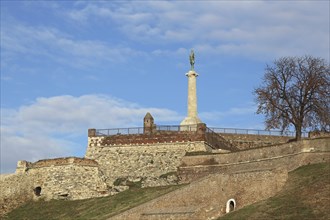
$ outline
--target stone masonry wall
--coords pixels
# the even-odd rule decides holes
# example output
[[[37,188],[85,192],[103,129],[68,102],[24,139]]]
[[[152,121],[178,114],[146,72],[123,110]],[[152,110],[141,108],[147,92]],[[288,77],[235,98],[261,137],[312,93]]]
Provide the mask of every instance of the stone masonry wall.
[[[145,144],[127,145],[105,146],[106,137],[88,137],[88,148],[85,157],[97,161],[102,171],[107,177],[107,185],[112,186],[115,180],[119,178],[130,178],[134,179],[141,178],[157,179],[162,175],[176,171],[181,162],[181,158],[185,155],[187,151],[191,152],[196,151],[209,151],[208,147],[204,141],[184,142],[175,142],[163,143]]]
[[[323,162],[330,161],[330,138],[320,138],[322,139],[303,140],[299,142],[295,142],[279,145],[277,146],[265,147],[232,153],[207,155],[191,156],[187,156],[182,159],[182,163],[179,168],[179,175],[183,182],[189,182],[213,173],[224,173],[230,171],[240,171],[264,169],[265,168],[272,169],[278,167],[286,167],[286,169],[291,170],[308,163],[312,161],[317,162]]]
[[[18,207],[28,201],[33,199],[33,176],[25,174],[9,174],[5,175],[3,173],[0,177],[0,218],[10,211]]]
[[[264,146],[276,145],[284,143],[287,143],[293,137],[281,136],[262,135],[242,134],[235,134],[223,133],[219,133],[222,137],[226,139],[227,141],[241,150],[251,149]]]
[[[103,139],[102,137],[102,141],[101,145],[103,146],[126,145],[152,144],[163,143],[182,142],[199,141],[204,141],[205,137],[204,133],[193,132],[185,131],[158,131],[160,132],[141,134],[120,135],[116,135],[106,136]]]
[[[83,199],[96,197],[105,196],[109,194],[107,186],[105,182],[105,178],[99,170],[98,166],[91,166],[72,164],[67,164],[65,165],[59,165],[47,167],[33,168],[28,170],[26,174],[34,176],[33,183],[33,187],[41,187],[41,198],[50,199],[71,199],[69,200]]]
[[[288,176],[287,172],[283,170],[262,170],[258,171],[223,174],[218,174],[212,175],[192,183],[182,188],[132,209],[109,219],[118,220],[124,219],[129,220],[141,219],[145,220],[150,219],[173,219],[187,220],[214,219],[225,214],[226,204],[229,199],[235,199],[236,203],[236,208],[240,208],[244,206],[270,197],[276,194],[283,186]]]
[[[12,209],[25,202],[32,199],[39,199],[41,198],[46,200],[53,199],[71,199],[69,200],[84,199],[109,195],[109,191],[105,182],[105,178],[98,168],[98,165],[95,161],[81,158],[73,158],[62,158],[43,160],[33,163],[25,161],[19,161],[16,173],[8,176],[4,176],[0,181],[0,208],[0,216]],[[36,195],[36,189],[39,188],[40,195]]]
[[[184,164],[179,169],[179,175],[183,183],[189,183],[189,185],[125,212],[110,219],[170,219],[174,220],[195,219],[214,219],[224,214],[226,203],[230,198],[236,201],[236,209],[270,197],[276,194],[283,186],[287,178],[288,172],[297,168],[311,163],[330,162],[330,138],[321,138],[323,139],[306,140],[294,143],[290,143],[276,146],[225,154],[206,155],[194,156],[187,156],[183,158]]]

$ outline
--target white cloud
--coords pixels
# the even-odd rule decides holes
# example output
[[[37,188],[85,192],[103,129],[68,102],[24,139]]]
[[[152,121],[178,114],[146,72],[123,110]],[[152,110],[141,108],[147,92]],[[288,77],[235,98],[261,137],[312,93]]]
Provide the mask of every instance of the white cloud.
[[[156,2],[152,1],[136,2],[103,2],[93,3],[89,2],[77,9],[68,12],[70,16],[77,20],[88,20],[98,22],[97,18],[103,20],[108,19],[117,24],[119,29],[131,40],[150,42],[154,44],[158,42],[165,43],[176,43],[189,44],[193,46],[208,45],[206,53],[216,53],[231,54],[262,58],[276,57],[281,56],[310,54],[329,58],[329,2],[325,1],[209,1],[166,1]],[[71,16],[76,13],[80,16]]]
[[[143,125],[143,118],[146,112],[150,112],[154,117],[156,123],[179,121],[182,117],[172,110],[156,108],[146,108],[133,103],[107,96],[101,95],[85,95],[80,97],[66,96],[58,96],[46,98],[42,97],[37,99],[32,103],[21,107],[17,109],[1,109],[1,172],[12,172],[18,160],[23,160],[34,161],[40,159],[55,157],[70,156],[76,153],[75,151],[80,148],[84,151],[87,140],[87,128],[101,128],[134,127]],[[76,142],[79,138],[83,140]],[[84,154],[80,152],[80,155]]]
[[[126,46],[116,45],[111,45],[106,42],[95,40],[82,40],[70,35],[55,28],[45,27],[38,27],[25,25],[14,22],[5,22],[1,31],[1,48],[5,58],[6,58],[6,62],[17,53],[19,56],[24,55],[31,59],[30,55],[39,56],[37,60],[44,60],[46,58],[59,63],[81,68],[98,65],[102,63],[112,62],[110,63],[124,62],[132,56],[143,56],[145,52],[138,51]]]

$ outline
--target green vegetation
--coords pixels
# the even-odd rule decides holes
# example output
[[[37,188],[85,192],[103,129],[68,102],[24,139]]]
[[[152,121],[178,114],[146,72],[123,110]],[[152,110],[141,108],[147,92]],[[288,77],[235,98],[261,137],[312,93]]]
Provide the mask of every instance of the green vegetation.
[[[126,210],[151,200],[164,194],[182,187],[182,184],[177,186],[156,187],[148,188],[144,188],[132,187],[128,190],[113,196],[109,196],[101,198],[97,198],[82,200],[71,201],[65,200],[58,200],[30,202],[10,212],[4,219],[37,220],[62,219],[60,220],[73,219],[95,219],[100,220],[109,218],[109,217],[120,213]]]
[[[282,190],[276,196],[233,212],[220,218],[221,220],[270,219],[300,219],[298,220],[311,219],[326,220],[330,219],[330,163],[322,163],[301,167],[290,173],[288,181]],[[106,219],[138,205],[144,203],[169,192],[182,187],[182,185],[150,188],[139,188],[135,185],[128,190],[111,197],[96,198],[92,199],[74,201],[58,200],[31,202],[19,208],[12,211],[5,219],[40,220],[45,219],[95,219],[99,220]]]
[[[126,178],[117,178],[113,183],[114,186],[118,186],[122,184],[122,183],[126,181]]]
[[[234,220],[238,219],[242,220],[249,219],[247,220],[256,219],[297,219],[301,220],[306,219],[310,220],[312,219],[319,220],[323,219],[326,220],[330,219],[330,163],[321,163],[319,164],[309,165],[301,167],[292,172],[290,172],[288,181],[282,190],[275,196],[266,200],[256,203],[233,212],[218,219],[225,220]]]

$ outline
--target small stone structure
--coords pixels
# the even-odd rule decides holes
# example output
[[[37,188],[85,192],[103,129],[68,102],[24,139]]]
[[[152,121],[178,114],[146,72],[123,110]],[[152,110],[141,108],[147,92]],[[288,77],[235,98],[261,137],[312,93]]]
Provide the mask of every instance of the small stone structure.
[[[154,123],[154,119],[150,113],[148,112],[145,116],[143,122],[144,120],[144,134],[150,134],[156,131],[155,128],[156,130],[156,125]]]

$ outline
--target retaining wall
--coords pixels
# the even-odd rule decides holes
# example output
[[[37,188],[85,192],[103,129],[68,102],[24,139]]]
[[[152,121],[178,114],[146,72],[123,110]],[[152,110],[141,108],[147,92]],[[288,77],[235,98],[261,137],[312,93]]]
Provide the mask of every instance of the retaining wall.
[[[190,183],[187,186],[132,209],[109,219],[197,219],[213,219],[225,214],[226,203],[230,199],[235,199],[237,209],[275,195],[283,186],[287,178],[288,172],[297,168],[311,163],[330,162],[330,138],[322,138],[324,139],[304,140],[299,142],[284,144],[279,146],[267,147],[239,152],[224,154],[192,156],[187,156],[183,158],[183,164],[179,168],[179,175],[183,183]]]
[[[1,176],[0,183],[0,216],[3,216],[7,212],[32,199],[43,199],[47,200],[52,199],[68,199],[72,200],[92,198],[109,195],[109,191],[105,181],[105,177],[100,171],[96,162],[91,160],[80,158],[73,158],[62,158],[43,160],[33,163],[25,161],[19,161],[16,173],[5,176]]]
[[[287,178],[287,172],[282,170],[263,170],[243,173],[215,174],[194,182],[189,185],[134,208],[109,219],[113,220],[117,220],[125,219],[129,220],[142,219],[173,219],[188,220],[213,219],[225,214],[226,204],[229,199],[236,199],[236,208],[240,208],[244,206],[269,197],[275,195],[283,186]]]
[[[252,169],[261,169],[265,168],[272,169],[278,167],[284,167],[290,171],[302,165],[312,162],[323,162],[330,161],[330,137],[325,138],[308,140],[304,140],[275,146],[265,147],[232,153],[192,156],[186,156],[182,159],[182,163],[179,168],[179,175],[182,182],[190,182],[212,173],[224,173],[228,171],[242,171]]]
[[[260,147],[265,146],[277,145],[279,144],[286,143],[291,139],[294,137],[279,136],[265,135],[240,134],[239,134],[217,133],[220,135],[224,138],[230,143],[234,146],[241,150],[251,149]]]
[[[177,171],[177,168],[180,164],[182,159],[186,152],[203,151],[208,151],[210,150],[207,144],[203,141],[179,142],[160,143],[150,144],[123,145],[107,146],[103,144],[106,138],[107,137],[89,137],[88,146],[85,158],[96,160],[100,168],[107,178],[107,185],[112,186],[115,180],[119,178],[129,178],[133,179],[140,178],[158,179],[161,175]],[[154,183],[148,185],[149,180],[146,180],[144,186],[154,186],[158,184]],[[163,185],[163,182],[159,182],[159,185]]]

